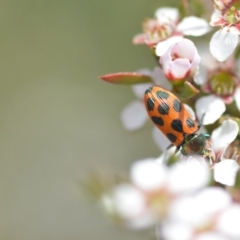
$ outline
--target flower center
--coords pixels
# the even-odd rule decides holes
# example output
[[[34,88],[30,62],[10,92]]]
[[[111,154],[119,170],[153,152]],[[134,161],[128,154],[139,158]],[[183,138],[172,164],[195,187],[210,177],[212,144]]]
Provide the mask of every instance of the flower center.
[[[212,76],[209,81],[209,85],[210,87],[212,92],[220,96],[228,96],[233,94],[236,86],[235,80],[235,76],[229,73],[225,72],[219,72],[221,73],[217,73]]]
[[[227,10],[227,13],[225,15],[225,19],[228,23],[232,25],[233,24],[235,24],[239,22],[239,13],[235,8],[233,5],[228,12]]]
[[[149,193],[148,199],[148,203],[151,207],[156,212],[161,216],[165,216],[167,213],[168,206],[170,201],[171,201],[171,197],[167,189],[162,189],[162,190],[154,192],[150,194]]]
[[[143,31],[147,34],[150,39],[158,41],[162,40],[167,38],[172,34],[173,30],[172,26],[165,24],[159,24],[157,20],[155,19],[146,19],[143,23]]]

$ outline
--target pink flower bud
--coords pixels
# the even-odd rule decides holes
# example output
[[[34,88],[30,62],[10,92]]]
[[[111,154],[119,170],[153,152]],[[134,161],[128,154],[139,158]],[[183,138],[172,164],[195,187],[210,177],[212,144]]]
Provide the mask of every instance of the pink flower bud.
[[[164,53],[160,59],[160,64],[162,65],[163,71],[166,76],[169,80],[183,80],[194,75],[197,69],[200,62],[200,57],[196,48],[193,42],[188,39],[184,38],[170,46],[166,52]]]

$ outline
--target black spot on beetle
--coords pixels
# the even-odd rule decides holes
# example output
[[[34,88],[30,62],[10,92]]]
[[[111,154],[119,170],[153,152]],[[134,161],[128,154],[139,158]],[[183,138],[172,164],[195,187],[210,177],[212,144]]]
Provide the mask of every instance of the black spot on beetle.
[[[167,136],[169,140],[173,143],[177,140],[177,138],[174,134],[170,133],[168,133]]]
[[[181,112],[182,108],[182,106],[181,102],[177,99],[176,98],[173,102],[173,107],[176,112]]]
[[[171,124],[172,129],[173,129],[178,132],[183,132],[183,125],[181,120],[180,119],[176,119],[172,121]]]
[[[147,110],[150,111],[152,111],[154,108],[154,99],[150,98],[149,97],[146,101]]]
[[[164,125],[164,122],[162,118],[160,117],[152,117],[152,121],[157,125],[162,126]]]
[[[149,88],[145,91],[145,94],[151,93],[153,88],[151,87]]]
[[[187,117],[186,122],[187,126],[190,128],[195,127],[195,123],[192,119],[188,118]]]
[[[158,106],[158,112],[163,115],[168,115],[170,107],[169,109],[169,107],[167,103],[164,102],[162,103]]]
[[[157,98],[162,99],[167,99],[169,97],[169,93],[164,91],[160,91],[160,90],[156,92],[156,94]]]

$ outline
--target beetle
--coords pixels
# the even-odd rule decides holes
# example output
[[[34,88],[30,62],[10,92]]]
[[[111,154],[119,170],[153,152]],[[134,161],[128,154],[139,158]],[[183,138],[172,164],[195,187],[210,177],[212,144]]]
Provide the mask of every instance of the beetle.
[[[167,90],[158,86],[154,86],[149,88],[145,91],[144,102],[149,116],[158,129],[170,140],[171,144],[167,149],[173,146],[176,146],[176,153],[180,150],[181,153],[186,156],[195,154],[207,157],[211,160],[209,145],[209,141],[210,136],[207,134],[199,134],[195,133],[201,128],[201,123],[199,124],[194,120],[186,109],[183,104],[174,94]]]

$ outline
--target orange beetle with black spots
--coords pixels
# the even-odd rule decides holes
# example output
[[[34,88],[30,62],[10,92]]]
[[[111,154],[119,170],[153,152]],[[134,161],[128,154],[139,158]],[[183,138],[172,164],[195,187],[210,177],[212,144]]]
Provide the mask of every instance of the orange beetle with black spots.
[[[172,144],[168,148],[172,146],[176,146],[176,153],[179,149],[183,155],[189,155],[196,154],[204,156],[208,155],[207,140],[210,136],[207,134],[198,134],[196,133],[202,125],[197,123],[195,120],[193,120],[191,116],[179,99],[175,95],[169,91],[157,86],[153,86],[146,90],[144,99],[146,108],[149,116],[156,126],[170,141]]]

